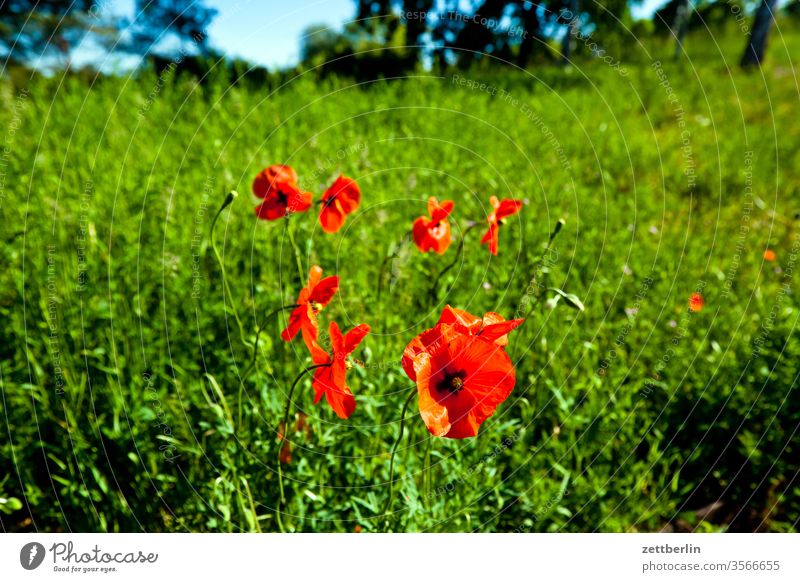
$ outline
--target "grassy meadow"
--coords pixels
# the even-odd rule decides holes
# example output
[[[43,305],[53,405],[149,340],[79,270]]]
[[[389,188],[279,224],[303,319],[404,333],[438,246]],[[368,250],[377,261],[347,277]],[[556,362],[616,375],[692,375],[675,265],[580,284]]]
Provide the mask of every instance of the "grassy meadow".
[[[290,219],[305,275],[312,264],[341,277],[340,291],[320,317],[323,331],[335,319],[344,330],[365,322],[373,328],[354,355],[364,363],[347,373],[358,407],[344,422],[323,402],[316,406],[308,377],[299,383],[287,432],[292,445],[282,462],[286,492],[283,521],[288,531],[381,531],[386,525],[379,516],[389,497],[389,458],[411,382],[400,367],[401,352],[412,338],[435,323],[444,305],[513,317],[531,306],[529,321],[510,335],[509,353],[516,366],[516,388],[473,440],[431,438],[412,403],[395,461],[395,493],[387,526],[394,531],[795,531],[800,510],[798,260],[800,253],[800,133],[797,80],[789,54],[800,55],[800,36],[780,29],[763,70],[746,73],[734,67],[742,36],[693,39],[686,59],[673,61],[669,45],[626,46],[618,67],[587,58],[569,70],[547,65],[524,72],[488,65],[469,71],[421,71],[415,76],[357,84],[308,72],[264,87],[144,73],[117,77],[15,75],[0,81],[3,180],[0,184],[0,353],[0,522],[4,531],[276,531],[278,437],[289,385],[311,361],[301,341],[281,342],[284,316],[266,322],[254,368],[233,314],[240,315],[247,343],[268,311],[294,302],[302,284],[284,221],[257,221],[250,185],[258,170],[282,162],[297,169],[301,186],[319,196],[340,171],[358,180],[362,203],[337,235],[322,233],[313,211]],[[455,241],[444,256],[420,254],[407,235],[431,195],[457,203],[451,219]],[[479,245],[482,227],[467,232],[463,255],[456,253],[459,233],[486,216],[490,196],[524,199],[526,206],[501,229],[498,257]],[[210,221],[231,188],[240,195],[218,220],[216,235],[234,302],[225,297],[222,272],[207,247]],[[548,304],[550,286],[575,294],[586,310]],[[566,224],[540,263],[545,245],[559,218]],[[454,258],[433,299],[428,290],[434,278]],[[696,313],[687,308],[690,295],[700,292],[706,304]]]

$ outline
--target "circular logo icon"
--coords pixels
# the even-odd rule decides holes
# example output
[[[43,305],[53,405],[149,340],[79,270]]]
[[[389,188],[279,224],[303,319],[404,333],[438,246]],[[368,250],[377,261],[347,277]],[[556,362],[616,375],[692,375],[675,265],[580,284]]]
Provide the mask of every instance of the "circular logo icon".
[[[20,562],[23,568],[27,570],[33,570],[40,566],[45,557],[45,549],[43,545],[37,542],[30,542],[23,546],[20,552]]]

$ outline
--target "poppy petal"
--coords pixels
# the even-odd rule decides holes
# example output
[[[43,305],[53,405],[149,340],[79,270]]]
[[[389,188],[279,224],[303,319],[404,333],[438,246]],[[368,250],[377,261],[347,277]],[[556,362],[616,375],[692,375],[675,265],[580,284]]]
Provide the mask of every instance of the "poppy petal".
[[[309,297],[309,301],[318,303],[324,307],[328,304],[339,289],[339,276],[332,276],[321,280],[314,288]]]
[[[328,189],[323,196],[323,200],[327,200],[334,199],[341,204],[341,210],[345,215],[354,212],[358,207],[360,203],[360,189],[354,180],[341,174]]]
[[[521,201],[510,199],[503,199],[500,203],[496,211],[497,220],[502,220],[502,219],[517,213],[521,209],[523,204]]]
[[[413,339],[406,347],[401,361],[401,365],[408,376],[412,381],[416,381],[416,374],[414,366],[415,358],[420,354],[429,351],[433,351],[446,343],[456,337],[457,333],[452,328],[452,326],[437,324],[435,327],[425,331]]]
[[[472,398],[471,417],[477,426],[481,425],[511,393],[515,384],[515,372],[512,362],[502,347],[478,338],[463,338],[458,342],[453,342],[450,347],[451,351],[462,365],[467,375],[464,381],[464,389],[460,392],[468,392]]]
[[[312,384],[315,391],[314,404],[318,403],[327,390],[327,387],[330,383],[330,368],[317,368],[314,372]],[[324,355],[327,359],[327,354]],[[316,347],[320,350],[319,346]],[[319,363],[325,363],[324,361]],[[323,354],[324,350],[322,350]]]
[[[497,255],[498,247],[498,225],[495,221],[489,224],[489,228],[484,236],[481,241],[481,244],[488,244],[488,249],[492,255]]]
[[[316,314],[310,306],[306,305],[306,312],[301,320],[301,331],[304,342],[311,352],[313,342],[314,343],[317,341],[319,333],[319,326]]]
[[[493,342],[499,345],[503,346],[507,345],[508,341],[507,337],[509,332],[513,330],[523,323],[525,319],[514,319],[516,320],[503,321],[486,325],[479,332],[480,337],[487,341]],[[487,320],[484,317],[484,322]]]
[[[347,356],[354,351],[364,338],[370,331],[370,326],[367,324],[360,324],[351,330],[345,335],[344,342],[344,352]]]
[[[281,339],[287,342],[292,340],[301,329],[302,317],[305,306],[299,306],[293,310],[290,314],[287,326],[281,333]]]
[[[296,173],[290,166],[284,165],[272,165],[261,171],[255,178],[252,185],[252,190],[255,196],[263,199],[282,184],[296,184],[298,178]]]
[[[446,219],[452,211],[454,207],[454,202],[449,200],[439,204],[434,197],[430,200],[436,201],[435,205],[432,205],[429,199],[429,213],[433,222],[435,223]]]
[[[312,205],[312,194],[309,192],[305,192],[294,186],[290,185],[282,185],[281,190],[286,197],[288,210],[293,213],[298,213],[307,211]]]
[[[328,387],[325,391],[326,398],[328,403],[337,416],[343,419],[349,418],[355,410],[356,406],[355,398],[349,388],[345,385]]]
[[[329,325],[329,335],[331,342],[332,349],[335,358],[338,353],[344,352],[344,339],[340,329],[338,325],[335,321],[331,321]]]
[[[324,204],[319,216],[319,222],[324,232],[331,234],[337,232],[342,226],[345,220],[345,216],[339,209],[336,204],[326,205]]]
[[[480,318],[471,314],[466,311],[446,305],[441,314],[438,323],[454,324],[456,323],[476,332],[480,329],[482,322]]]
[[[416,245],[421,252],[428,252],[430,245],[428,227],[429,221],[424,217],[419,217],[414,221],[412,229],[412,236]]]
[[[418,407],[423,421],[431,434],[438,437],[446,436],[451,428],[447,408],[438,402],[431,393],[430,381],[431,373],[431,359],[429,354],[422,352],[414,363],[415,374],[418,392]]]
[[[263,201],[262,203],[255,207],[255,213],[258,218],[265,220],[276,220],[285,216],[286,214],[286,207],[277,196],[270,196]]]

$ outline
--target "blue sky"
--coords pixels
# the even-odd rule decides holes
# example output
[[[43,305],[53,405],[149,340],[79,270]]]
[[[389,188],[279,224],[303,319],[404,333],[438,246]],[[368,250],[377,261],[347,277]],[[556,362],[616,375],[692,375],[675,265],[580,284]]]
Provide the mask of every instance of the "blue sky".
[[[208,32],[213,46],[232,57],[241,57],[253,62],[273,68],[294,65],[299,60],[300,40],[305,28],[313,24],[326,24],[339,29],[344,22],[353,19],[355,12],[355,3],[351,0],[206,0],[206,4],[217,9],[218,13]],[[134,17],[134,0],[111,0],[101,5],[107,14],[130,18]],[[84,46],[84,50],[78,50],[76,57],[77,62],[95,59],[98,53],[89,46]]]
[[[311,24],[325,24],[338,29],[355,15],[355,5],[354,0],[206,0],[207,4],[217,9],[218,14],[208,31],[212,45],[230,56],[244,58],[252,62],[274,68],[295,65],[299,58],[300,42],[303,31]],[[103,6],[109,13],[129,17],[133,16],[134,0],[111,0]],[[667,0],[645,0],[642,6],[634,11],[634,16],[641,17],[649,14]],[[84,55],[88,57],[92,54],[87,50]]]
[[[211,43],[233,56],[238,56],[269,67],[283,66],[295,64],[299,60],[300,39],[304,29],[313,24],[325,24],[339,28],[345,22],[352,19],[355,13],[355,3],[350,0],[212,0],[206,3],[216,8],[219,12],[209,31]]]

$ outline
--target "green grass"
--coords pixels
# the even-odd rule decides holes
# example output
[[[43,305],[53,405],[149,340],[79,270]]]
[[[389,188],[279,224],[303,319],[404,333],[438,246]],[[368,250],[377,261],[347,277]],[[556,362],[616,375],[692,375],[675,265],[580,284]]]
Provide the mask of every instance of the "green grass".
[[[537,302],[529,321],[511,336],[509,350],[518,367],[513,394],[472,440],[431,439],[413,406],[398,453],[392,530],[401,531],[516,531],[795,530],[800,511],[797,282],[800,140],[797,81],[786,55],[800,38],[775,38],[764,73],[742,73],[720,59],[712,42],[698,42],[691,63],[669,62],[670,47],[654,45],[626,57],[627,77],[598,62],[583,61],[577,69],[540,68],[528,74],[490,67],[459,75],[498,88],[495,95],[455,83],[451,72],[360,85],[306,74],[280,88],[231,87],[184,78],[161,84],[155,75],[87,81],[74,76],[4,81],[1,118],[6,150],[0,209],[3,268],[0,273],[0,517],[4,531],[275,531],[277,429],[290,383],[310,360],[300,340],[284,345],[276,319],[266,326],[255,373],[241,377],[252,357],[238,333],[231,309],[238,309],[251,342],[257,318],[297,297],[299,277],[283,223],[257,222],[249,182],[265,164],[289,163],[317,198],[338,170],[359,180],[362,206],[337,235],[322,234],[312,213],[293,218],[305,268],[314,263],[341,277],[341,291],[322,316],[323,330],[333,318],[344,328],[367,322],[374,328],[355,355],[366,363],[348,374],[359,405],[349,421],[340,421],[324,403],[315,407],[308,379],[299,384],[294,411],[308,414],[308,428],[290,435],[295,444],[286,475],[285,525],[295,531],[377,531],[388,494],[389,456],[410,382],[398,362],[409,339],[435,322],[444,303],[481,313],[492,309],[508,317],[516,313],[556,219],[567,220],[539,282],[578,295],[586,312]],[[527,206],[501,230],[500,255],[491,259],[473,229],[457,266],[445,276],[438,304],[430,307],[426,293],[433,276],[456,255],[423,256],[402,240],[430,195],[455,200],[454,231],[484,217],[492,195],[525,198]],[[236,304],[225,309],[220,270],[206,250],[209,223],[229,188],[241,194],[219,221],[217,235]],[[675,109],[648,59],[658,58],[682,110],[691,149],[687,166]],[[376,285],[381,262],[393,249],[390,283],[378,300]],[[701,313],[688,313],[686,299],[699,288],[707,301]],[[724,39],[729,56],[742,44],[733,33]],[[774,264],[761,260],[767,246],[778,254]],[[704,522],[698,510],[721,503]],[[237,421],[240,388],[244,392],[241,425]],[[426,451],[430,453],[429,483],[424,483]]]

